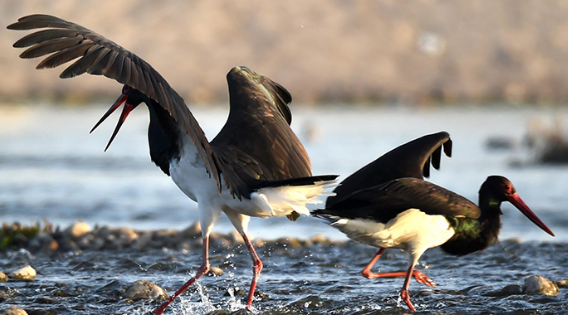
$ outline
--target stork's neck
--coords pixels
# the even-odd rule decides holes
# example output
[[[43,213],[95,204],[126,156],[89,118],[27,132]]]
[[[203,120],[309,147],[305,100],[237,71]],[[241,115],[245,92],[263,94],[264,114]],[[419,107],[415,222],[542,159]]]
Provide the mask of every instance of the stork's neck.
[[[501,227],[501,215],[502,213],[500,207],[501,201],[482,189],[479,194],[479,207],[481,211],[481,216],[477,219],[482,228],[481,233],[492,243],[496,241]]]
[[[492,194],[482,188],[479,193],[479,207],[481,211],[481,215],[479,220],[483,221],[489,218],[498,217],[502,214],[500,207],[501,201]]]
[[[171,160],[179,160],[180,156],[181,135],[179,125],[170,115],[170,114],[157,103],[151,100],[147,103],[150,114],[150,122],[148,132],[148,136],[150,151],[150,155],[152,160],[165,174],[170,175],[169,167]]]
[[[455,232],[454,236],[447,242],[442,245],[442,249],[448,253],[461,256],[484,249],[497,241],[498,236],[501,226],[501,222],[500,218],[501,214],[500,206],[501,202],[480,190],[479,206],[481,214],[479,218],[475,219],[471,218],[461,218],[453,217],[450,219]]]

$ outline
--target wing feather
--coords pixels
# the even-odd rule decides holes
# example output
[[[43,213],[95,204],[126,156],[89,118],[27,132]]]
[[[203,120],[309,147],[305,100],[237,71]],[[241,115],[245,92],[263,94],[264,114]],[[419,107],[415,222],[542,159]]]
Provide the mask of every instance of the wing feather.
[[[75,46],[67,48],[51,55],[39,63],[36,68],[39,69],[49,68],[53,68],[77,58],[85,54],[85,52],[94,44],[88,41],[86,42],[82,42]]]
[[[56,39],[63,38],[73,38],[77,36],[77,30],[61,29],[49,29],[47,30],[39,31],[28,35],[22,38],[12,45],[16,48],[22,48],[31,46],[37,44],[39,44]]]
[[[99,55],[100,51],[105,48],[101,46],[93,46],[85,52],[84,56],[76,61],[67,68],[60,74],[60,78],[70,78],[86,73],[89,68],[97,59]]]
[[[451,140],[448,132],[441,132],[421,137],[400,146],[388,152],[351,175],[342,182],[335,190],[336,196],[329,197],[326,202],[327,207],[356,191],[379,185],[392,180],[399,178],[407,177],[421,179],[430,175],[430,165],[437,169],[440,167],[441,151],[439,147],[444,146],[444,151],[446,155],[451,156]]]
[[[437,185],[417,178],[399,178],[383,184],[356,191],[323,210],[316,210],[315,214],[323,214],[334,215],[347,218],[366,218],[385,223],[401,212],[413,208],[418,209],[430,215],[443,215],[451,217],[464,217],[476,219],[481,215],[480,209],[472,202],[464,197]]]
[[[80,43],[84,38],[58,38],[52,40],[46,41],[31,47],[20,54],[20,58],[29,59],[39,57],[68,48],[72,47]]]
[[[221,189],[220,173],[222,172],[215,163],[212,150],[203,131],[181,97],[158,72],[146,62],[134,54],[102,36],[90,30],[79,25],[53,16],[37,14],[23,17],[7,27],[12,30],[27,30],[49,28],[48,30],[41,30],[26,36],[15,43],[13,47],[27,47],[32,46],[24,56],[32,58],[54,51],[52,55],[40,62],[37,68],[53,68],[77,58],[81,58],[61,73],[60,78],[70,78],[85,73],[105,76],[132,87],[140,91],[163,107],[189,136],[197,148],[207,170],[217,182],[217,187]],[[75,41],[75,45],[65,46]]]
[[[227,76],[229,85],[230,97],[230,114],[224,127],[211,142],[217,156],[221,157],[218,162],[221,166],[228,163],[227,167],[233,171],[224,173],[224,181],[232,188],[231,192],[238,196],[248,196],[249,190],[255,181],[279,181],[292,178],[307,177],[312,176],[310,160],[303,146],[290,127],[291,115],[288,104],[292,99],[289,92],[279,84],[244,67],[235,67]]]

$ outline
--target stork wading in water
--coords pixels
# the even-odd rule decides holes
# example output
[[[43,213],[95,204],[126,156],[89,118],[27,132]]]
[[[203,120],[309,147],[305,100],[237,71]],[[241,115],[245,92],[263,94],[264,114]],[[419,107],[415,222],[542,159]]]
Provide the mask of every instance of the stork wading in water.
[[[251,216],[265,218],[275,216],[285,216],[294,221],[301,214],[310,214],[305,205],[320,203],[318,196],[325,195],[327,189],[335,186],[335,175],[312,176],[309,158],[304,148],[290,127],[291,115],[288,105],[292,99],[288,91],[279,84],[245,67],[235,67],[227,75],[230,100],[230,111],[226,124],[210,143],[196,120],[180,96],[157,71],[142,59],[113,42],[82,26],[49,15],[29,15],[8,26],[12,30],[46,29],[25,36],[13,45],[18,48],[29,47],[19,57],[34,58],[51,54],[38,64],[38,69],[55,67],[79,58],[61,73],[60,78],[70,78],[85,73],[105,76],[123,84],[122,94],[95,126],[93,130],[124,102],[124,108],[107,147],[111,143],[130,112],[140,104],[145,103],[149,109],[150,119],[148,134],[151,160],[190,198],[198,203],[203,240],[203,261],[195,276],[186,283],[167,301],[153,312],[160,315],[170,303],[210,269],[208,253],[209,237],[214,224],[221,213],[225,213],[244,240],[253,261],[253,276],[247,300],[247,309],[251,306],[258,278],[263,266],[250,241],[247,230]]]
[[[430,165],[439,170],[442,151],[442,147],[447,156],[451,155],[452,143],[448,133],[441,132],[422,137],[398,147],[377,159],[345,179],[334,191],[336,195],[327,199],[325,209],[312,211],[313,215],[320,217],[352,239],[379,248],[379,250],[362,272],[363,276],[370,279],[390,277],[406,277],[400,295],[411,311],[415,311],[408,293],[409,284],[411,277],[428,286],[435,286],[434,282],[421,272],[413,269],[419,258],[427,249],[438,246],[447,253],[459,256],[482,250],[496,242],[501,225],[500,217],[502,213],[499,207],[503,201],[509,201],[534,223],[548,234],[555,235],[530,209],[522,200],[509,180],[501,176],[489,176],[480,188],[478,205],[455,193],[424,180],[424,176],[429,177]],[[394,272],[374,273],[370,270],[387,248],[398,248],[408,252],[410,265],[406,272]]]

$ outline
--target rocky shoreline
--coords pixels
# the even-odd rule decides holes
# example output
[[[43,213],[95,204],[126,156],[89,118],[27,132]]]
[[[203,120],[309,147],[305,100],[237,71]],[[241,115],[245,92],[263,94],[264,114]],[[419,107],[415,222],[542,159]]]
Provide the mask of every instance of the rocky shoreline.
[[[200,223],[196,222],[185,229],[180,231],[167,229],[141,231],[128,227],[122,227],[96,226],[92,229],[86,222],[78,221],[64,229],[58,227],[54,228],[49,224],[36,233],[19,232],[22,228],[17,222],[11,226],[4,223],[4,231],[10,230],[10,244],[7,249],[23,248],[33,253],[42,252],[46,253],[55,252],[77,252],[89,250],[126,249],[130,248],[137,250],[169,248],[176,250],[191,250],[202,247],[201,228]],[[314,244],[344,243],[331,240],[322,235],[316,235],[308,239],[303,239],[292,237],[270,240],[252,239],[254,247],[277,246],[285,246],[294,248],[310,246]],[[210,248],[228,248],[244,244],[241,236],[235,231],[226,234],[212,233],[210,237]]]

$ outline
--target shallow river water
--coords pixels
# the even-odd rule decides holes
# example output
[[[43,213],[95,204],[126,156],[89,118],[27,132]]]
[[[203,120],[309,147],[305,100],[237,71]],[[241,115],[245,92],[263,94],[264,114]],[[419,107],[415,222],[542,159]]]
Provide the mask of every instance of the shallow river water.
[[[2,291],[11,295],[2,304],[22,307],[30,314],[146,314],[160,303],[143,300],[135,302],[122,298],[125,288],[136,280],[149,280],[161,286],[171,293],[188,280],[200,264],[200,250],[185,252],[163,249],[138,252],[133,250],[69,253],[49,257],[42,254],[32,257],[24,251],[1,254],[0,263],[8,269],[30,263],[39,273],[35,280],[1,284]],[[458,258],[444,254],[438,249],[429,250],[422,258],[418,268],[436,282],[437,288],[426,287],[412,280],[410,287],[411,298],[419,314],[566,314],[568,290],[562,287],[558,296],[500,293],[506,285],[522,285],[525,278],[532,275],[541,275],[552,280],[566,279],[568,245],[564,243],[530,243],[502,242],[485,251]],[[265,265],[257,288],[262,294],[255,302],[253,312],[257,314],[410,314],[405,304],[398,299],[403,279],[364,279],[360,273],[375,251],[370,248],[348,242],[343,244],[314,245],[300,248],[259,248],[259,254]],[[218,250],[212,253],[212,266],[220,266],[226,273],[216,277],[204,277],[168,308],[167,314],[203,314],[244,313],[244,306],[252,273],[250,259],[245,248]],[[402,270],[407,268],[406,257],[401,251],[393,250],[386,252],[376,266],[383,271]]]
[[[568,216],[565,210],[568,200],[568,167],[535,165],[533,161],[535,153],[524,148],[521,143],[532,121],[553,122],[555,118],[567,119],[568,112],[545,109],[491,107],[481,110],[476,108],[415,110],[410,108],[305,108],[295,105],[293,126],[306,146],[316,174],[339,174],[344,177],[396,146],[425,134],[445,130],[450,133],[454,142],[453,158],[443,158],[441,171],[433,171],[431,180],[476,201],[478,188],[487,175],[498,174],[511,178],[522,198],[556,234],[556,238],[549,237],[509,204],[503,204],[502,241],[485,251],[458,258],[444,254],[438,249],[427,250],[418,267],[437,283],[437,288],[429,288],[411,281],[410,294],[419,314],[567,314],[568,289],[562,287],[558,296],[498,293],[506,285],[521,285],[529,275],[540,275],[555,281],[568,278]],[[0,107],[0,217],[2,221],[30,223],[45,219],[63,227],[79,219],[92,225],[128,226],[137,229],[184,229],[198,218],[196,207],[149,159],[146,133],[148,120],[146,109],[136,109],[107,153],[102,152],[115,124],[109,121],[90,136],[87,132],[107,108],[101,107],[73,108],[32,106],[28,107]],[[305,238],[321,233],[337,243],[295,248],[284,246],[258,248],[264,267],[257,287],[263,294],[254,305],[254,313],[263,314],[410,314],[398,297],[403,279],[365,279],[359,273],[375,252],[373,248],[347,241],[343,235],[315,219],[303,218],[293,223],[280,219],[252,219],[250,229],[254,238],[273,239],[287,236]],[[145,314],[159,303],[148,301],[131,302],[120,297],[125,287],[136,280],[151,280],[171,293],[193,274],[200,263],[201,250],[180,251],[165,248],[137,251],[131,249],[33,255],[24,250],[0,253],[0,264],[6,272],[29,263],[39,272],[33,281],[12,281],[0,285],[2,304],[20,306],[32,314]],[[245,295],[252,275],[250,259],[246,249],[216,248],[211,265],[221,266],[225,273],[217,277],[205,277],[169,309],[169,314],[243,313]],[[192,108],[210,139],[226,120],[226,108]],[[390,249],[376,265],[383,271],[407,269],[407,260],[402,252]],[[510,150],[496,151],[487,149],[486,142],[491,137],[507,138],[513,146]],[[222,218],[214,231],[226,233],[232,229],[229,221]]]

